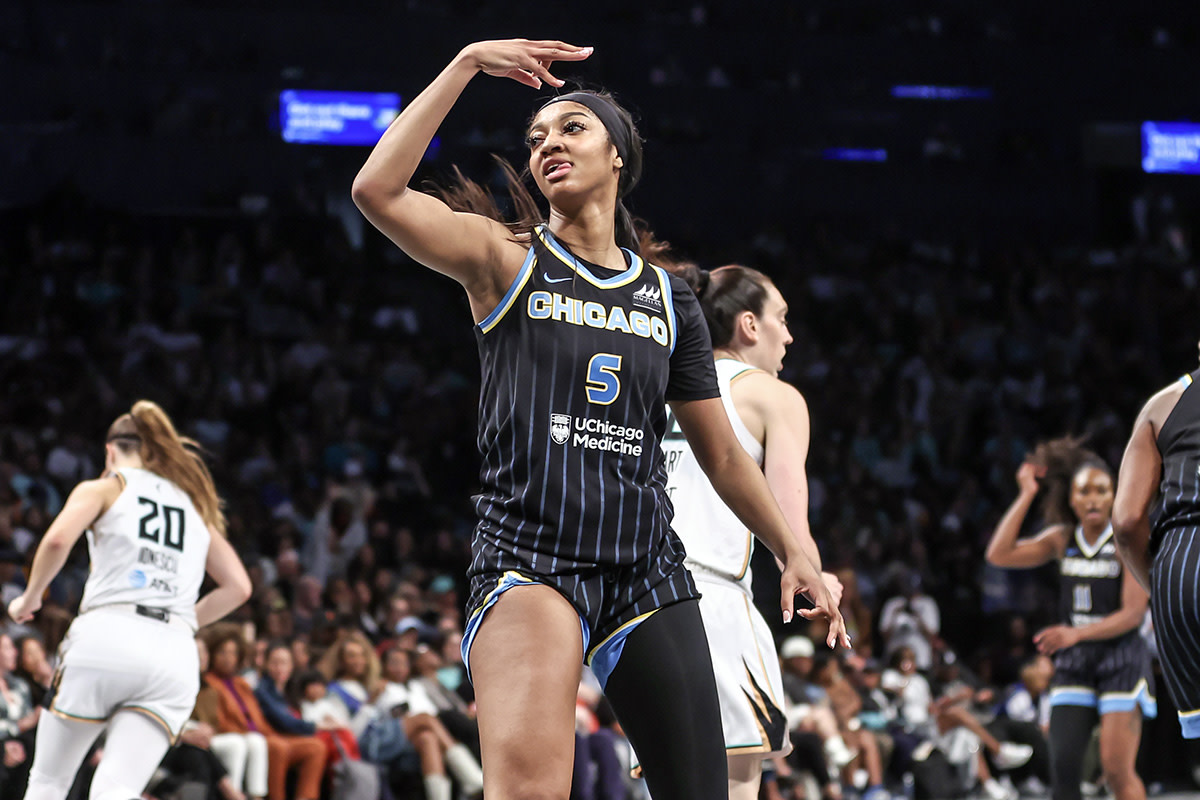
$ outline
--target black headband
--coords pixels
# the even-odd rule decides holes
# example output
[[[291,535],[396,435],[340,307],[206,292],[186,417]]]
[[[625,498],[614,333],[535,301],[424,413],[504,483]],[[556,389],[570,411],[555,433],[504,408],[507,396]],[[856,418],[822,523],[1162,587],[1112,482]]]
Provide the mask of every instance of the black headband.
[[[140,436],[136,434],[126,433],[119,433],[111,435],[107,438],[106,442],[123,441],[132,442],[141,444],[142,440]]]
[[[639,157],[634,154],[633,130],[623,120],[613,103],[594,93],[577,91],[554,97],[542,106],[542,110],[552,104],[564,101],[574,102],[584,106],[594,113],[604,126],[624,165],[620,176],[618,196],[623,196],[629,192],[640,178],[641,166]]]

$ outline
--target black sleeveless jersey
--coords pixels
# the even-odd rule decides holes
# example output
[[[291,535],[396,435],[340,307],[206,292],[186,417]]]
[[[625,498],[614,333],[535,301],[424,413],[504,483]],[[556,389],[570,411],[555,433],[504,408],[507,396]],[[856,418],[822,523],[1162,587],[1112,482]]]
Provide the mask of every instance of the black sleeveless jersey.
[[[1162,476],[1160,486],[1160,506],[1152,534],[1151,551],[1155,553],[1165,534],[1173,529],[1200,526],[1200,391],[1194,383],[1200,378],[1200,370],[1180,378],[1187,386],[1159,432],[1157,445],[1162,458]]]
[[[1082,526],[1077,526],[1067,544],[1065,554],[1059,565],[1060,581],[1060,606],[1063,622],[1078,628],[1093,623],[1118,611],[1122,606],[1122,584],[1123,566],[1118,556],[1110,523],[1095,544],[1089,544],[1084,537]]]
[[[698,301],[684,282],[626,250],[627,269],[616,274],[579,260],[543,226],[536,229],[526,260],[504,299],[476,328],[482,374],[478,444],[482,454],[481,491],[474,499],[478,517],[470,575],[513,569],[545,576],[616,565],[628,566],[656,556],[682,560],[683,547],[670,528],[672,509],[666,495],[664,459],[659,443],[667,426],[665,401],[719,397],[709,335]]]

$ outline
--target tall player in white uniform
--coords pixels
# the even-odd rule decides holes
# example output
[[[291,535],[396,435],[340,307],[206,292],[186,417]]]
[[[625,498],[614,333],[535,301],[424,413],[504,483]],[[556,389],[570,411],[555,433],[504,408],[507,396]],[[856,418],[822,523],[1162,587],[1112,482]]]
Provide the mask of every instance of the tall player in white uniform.
[[[728,760],[731,800],[757,799],[763,759],[789,751],[781,674],[772,634],[752,602],[750,564],[753,535],[726,506],[698,464],[674,419],[662,444],[667,459],[668,491],[675,511],[672,526],[685,545],[688,565],[702,594],[700,609],[710,648],[718,690]],[[688,267],[681,271],[700,301],[712,336],[720,394],[739,442],[764,471],[771,490],[805,553],[819,570],[821,561],[808,525],[806,463],[809,440],[809,417],[806,402],[797,390],[777,377],[787,345],[793,341],[786,324],[787,305],[777,288],[761,272],[732,264],[707,273]],[[840,602],[841,584],[833,574],[821,573],[836,602]]]
[[[39,723],[26,800],[60,800],[66,797],[81,762],[98,735],[107,726],[107,743],[91,786],[91,800],[128,800],[139,796],[190,714],[198,691],[198,658],[193,636],[197,627],[214,622],[240,606],[250,596],[250,580],[236,553],[224,537],[225,521],[210,473],[189,439],[180,437],[166,414],[153,402],[140,401],[111,425],[106,442],[106,473],[100,478],[79,483],[37,547],[26,592],[9,604],[9,615],[18,622],[28,621],[41,606],[41,598],[80,536],[87,530],[91,567],[78,614],[63,643],[49,709]],[[197,602],[206,570],[217,587]]]

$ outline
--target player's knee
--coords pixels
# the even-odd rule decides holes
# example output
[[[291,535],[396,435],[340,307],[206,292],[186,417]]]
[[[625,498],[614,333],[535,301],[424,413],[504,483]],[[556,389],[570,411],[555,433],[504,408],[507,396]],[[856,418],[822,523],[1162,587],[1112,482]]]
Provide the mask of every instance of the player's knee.
[[[1118,752],[1116,748],[1101,753],[1101,768],[1106,784],[1114,790],[1125,785],[1132,780],[1136,779],[1136,772],[1134,764],[1128,751]]]
[[[1140,780],[1132,765],[1121,765],[1110,769],[1106,767],[1101,767],[1105,782],[1115,796],[1120,796],[1125,793],[1125,787],[1129,786]]]
[[[405,719],[405,728],[416,733],[427,730],[436,730],[436,726],[439,724],[437,718],[430,714],[426,713],[410,714]]]

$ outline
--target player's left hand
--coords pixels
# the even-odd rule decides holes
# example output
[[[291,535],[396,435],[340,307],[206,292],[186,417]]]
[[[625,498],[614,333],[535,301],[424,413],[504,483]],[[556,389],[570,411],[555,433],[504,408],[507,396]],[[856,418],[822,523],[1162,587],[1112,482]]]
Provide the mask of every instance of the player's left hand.
[[[41,607],[41,602],[40,598],[30,598],[23,594],[11,601],[8,607],[8,613],[11,619],[17,623],[24,623],[30,621],[34,615]]]
[[[1051,655],[1060,650],[1071,647],[1080,642],[1078,633],[1072,626],[1060,625],[1054,625],[1039,632],[1032,638],[1039,652],[1046,655]]]

